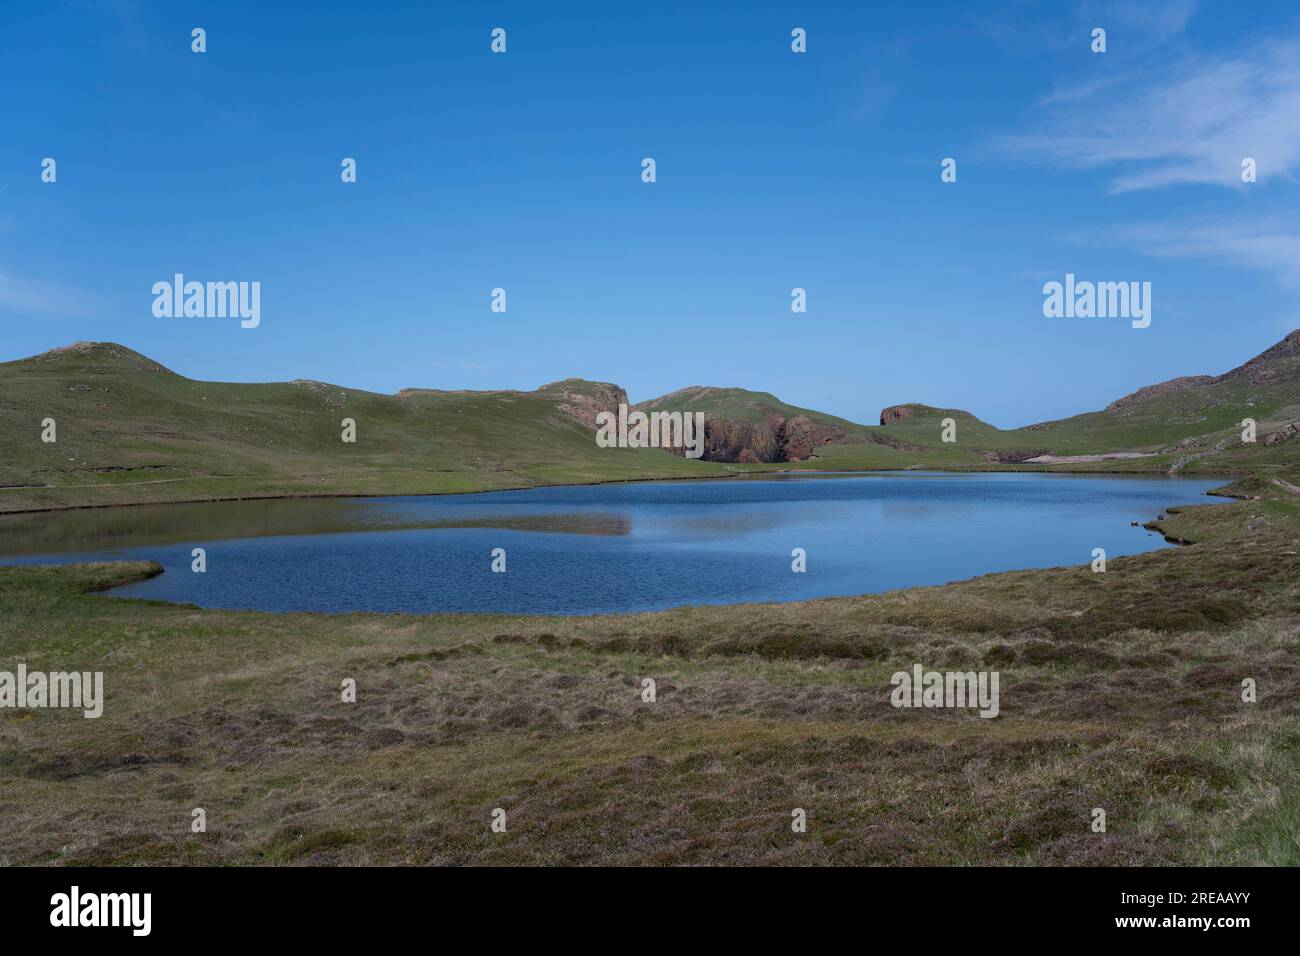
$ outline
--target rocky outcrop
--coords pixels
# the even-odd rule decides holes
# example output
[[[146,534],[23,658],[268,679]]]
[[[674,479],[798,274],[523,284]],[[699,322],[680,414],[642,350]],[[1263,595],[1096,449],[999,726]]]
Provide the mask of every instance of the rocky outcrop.
[[[915,406],[906,404],[887,407],[883,409],[880,414],[879,423],[882,426],[910,417],[915,411]]]
[[[1215,380],[1212,376],[1200,375],[1180,377],[1152,385],[1143,387],[1114,401],[1106,407],[1105,412],[1120,412],[1135,404],[1169,393],[1210,384]]]
[[[720,418],[712,418],[705,421],[705,449],[703,458],[710,461],[752,463],[777,462],[777,443],[769,426],[749,422]]]
[[[1263,440],[1264,446],[1270,446],[1287,441],[1300,435],[1300,424],[1292,423],[1284,428],[1266,435]]]
[[[619,406],[628,404],[628,397],[624,388],[610,383],[592,382],[580,379],[567,379],[545,385],[537,390],[537,394],[556,400],[559,410],[571,416],[593,430],[597,427],[597,417],[600,412],[607,411],[618,414]]]
[[[1280,341],[1244,364],[1218,377],[1215,381],[1223,381],[1243,375],[1251,384],[1264,384],[1274,380],[1282,373],[1281,365],[1291,359],[1300,358],[1300,329],[1293,331]]]
[[[753,464],[802,461],[812,457],[817,448],[832,444],[844,444],[849,438],[841,429],[815,422],[805,416],[794,416],[788,419],[773,415],[765,424],[717,417],[705,419],[704,460]],[[667,449],[680,456],[684,454],[684,449]]]
[[[799,415],[787,419],[777,416],[769,421],[777,446],[777,460],[792,462],[805,460],[811,456],[817,448],[828,445],[846,443],[847,435],[840,429],[828,425],[816,423],[807,417]]]

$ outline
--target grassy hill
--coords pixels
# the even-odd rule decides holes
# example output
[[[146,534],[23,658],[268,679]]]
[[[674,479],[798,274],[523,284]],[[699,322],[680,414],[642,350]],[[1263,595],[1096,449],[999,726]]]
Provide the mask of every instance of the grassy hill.
[[[774,416],[789,418],[804,416],[817,423],[840,429],[864,439],[868,431],[866,427],[842,418],[785,403],[772,394],[731,387],[692,386],[637,404],[637,408],[645,412],[661,411],[704,412],[706,416],[755,423],[765,423]]]
[[[1300,329],[1245,364],[1220,375],[1185,378],[1150,386],[1114,402],[1106,410],[1027,427],[1018,431],[1040,435],[1059,444],[1075,443],[1079,448],[1105,442],[1137,450],[1160,450],[1196,436],[1240,434],[1240,422],[1249,416],[1259,422],[1260,436],[1295,419],[1300,403]]]
[[[87,343],[0,365],[0,511],[84,505],[291,495],[463,492],[551,483],[720,474],[718,464],[680,459],[652,449],[601,449],[572,408],[586,389],[560,382],[537,392],[443,392],[414,390],[395,397],[313,381],[261,384],[211,383],[186,378],[123,346],[109,343]],[[343,418],[355,419],[358,440],[351,445],[341,440]],[[55,419],[57,442],[41,442],[42,420]]]
[[[1268,438],[1300,427],[1300,330],[1249,362],[1217,376],[1194,376],[1146,387],[1113,402],[1107,409],[1012,430],[998,429],[966,411],[911,404],[887,408],[883,425],[865,425],[786,403],[768,392],[694,386],[637,405],[642,411],[698,411],[742,433],[763,431],[774,418],[808,421],[801,461],[743,465],[687,460],[653,449],[599,449],[592,433],[596,413],[628,400],[617,385],[568,378],[530,392],[406,389],[393,397],[310,380],[262,384],[205,382],[189,379],[122,345],[85,342],[0,366],[0,512],[76,506],[249,497],[467,492],[547,484],[722,475],[748,469],[1013,469],[1250,475],[1240,488],[1252,494],[1287,494],[1300,485],[1300,433],[1281,441]],[[1021,463],[1034,456],[1099,456],[1114,452],[1143,453],[1140,458]],[[1258,422],[1258,442],[1242,444],[1240,422],[1249,416]],[[56,420],[57,442],[41,442],[42,422]],[[340,440],[344,418],[356,421],[356,443]],[[942,442],[942,422],[956,421],[956,442]]]
[[[1149,471],[1162,473],[1261,474],[1273,489],[1272,478],[1300,485],[1300,435],[1266,445],[1266,438],[1300,423],[1300,329],[1246,363],[1218,376],[1193,376],[1144,387],[1101,410],[1012,430],[1001,430],[964,411],[909,404],[885,410],[904,416],[865,431],[877,442],[884,435],[917,449],[909,453],[919,466],[1048,468],[1055,470]],[[846,445],[826,449],[818,461],[807,464],[819,467],[880,467],[879,462],[907,458],[909,454],[890,455],[877,447]],[[1097,456],[1115,452],[1142,453],[1145,457],[1086,462],[1015,464],[1013,460],[1030,451],[1058,456]],[[957,423],[955,443],[944,445],[940,439],[943,418],[952,417]],[[1257,422],[1257,442],[1243,444],[1241,421],[1251,417]]]

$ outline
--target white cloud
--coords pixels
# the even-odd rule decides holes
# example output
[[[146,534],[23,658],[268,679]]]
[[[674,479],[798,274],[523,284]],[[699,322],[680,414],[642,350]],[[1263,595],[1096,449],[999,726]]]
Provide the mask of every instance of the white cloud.
[[[1046,159],[1079,168],[1115,168],[1112,192],[1160,188],[1185,182],[1240,187],[1241,161],[1248,156],[1257,160],[1261,184],[1271,177],[1289,176],[1300,164],[1300,39],[1290,38],[1264,40],[1233,56],[1185,56],[1164,65],[1132,69],[1105,82],[1092,81],[1054,93],[1040,104],[1047,114],[1035,130],[1001,138],[999,149],[1029,159]]]
[[[1190,259],[1232,263],[1241,266],[1272,271],[1284,285],[1300,287],[1300,226],[1279,221],[1223,220],[1207,222],[1146,223],[1106,230],[1104,238],[1130,244],[1146,255],[1161,258]],[[1094,233],[1091,238],[1102,238],[1102,234]]]

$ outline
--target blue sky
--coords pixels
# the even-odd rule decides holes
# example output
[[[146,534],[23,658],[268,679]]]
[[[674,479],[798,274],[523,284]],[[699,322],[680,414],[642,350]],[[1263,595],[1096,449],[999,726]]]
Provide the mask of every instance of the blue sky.
[[[775,392],[784,400],[872,423],[883,405],[909,401],[964,408],[1005,427],[1096,409],[1136,387],[1174,376],[1225,371],[1299,327],[1300,10],[1294,3],[550,3],[546,4],[49,2],[5,5],[0,61],[6,91],[0,158],[0,360],[84,339],[120,341],[191,377],[241,382],[315,378],[388,393],[403,387],[528,388],[569,375],[618,382],[637,400],[689,385],[733,385]],[[1044,318],[1042,284],[1070,272],[1086,280],[1152,282],[1153,324],[1140,330],[1119,319]],[[179,271],[196,280],[261,282],[261,327],[227,319],[155,318],[150,287]],[[790,313],[790,289],[807,289],[808,313]],[[358,160],[358,183],[340,182],[342,157]],[[1241,184],[1240,161],[1256,158],[1260,181]],[[808,53],[790,52],[791,28],[807,29]],[[489,311],[492,288],[507,289],[508,313]],[[941,159],[958,159],[957,183],[940,182]],[[489,51],[492,28],[507,29],[507,54]],[[206,28],[208,52],[190,52],[191,28]],[[41,183],[41,159],[57,159],[58,182]],[[1107,53],[1092,54],[1090,31],[1107,29]],[[657,183],[641,182],[641,159],[656,159]]]

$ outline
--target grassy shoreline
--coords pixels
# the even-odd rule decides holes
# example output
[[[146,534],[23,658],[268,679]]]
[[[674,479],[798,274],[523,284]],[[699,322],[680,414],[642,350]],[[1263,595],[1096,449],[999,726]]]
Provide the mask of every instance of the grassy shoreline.
[[[859,468],[799,467],[768,465],[730,465],[733,470],[693,475],[651,475],[581,480],[528,481],[485,488],[470,488],[457,490],[393,491],[263,494],[233,494],[194,498],[178,498],[53,505],[10,509],[0,497],[0,516],[165,504],[200,504],[213,502],[396,497],[423,497],[478,494],[493,491],[520,491],[547,487],[586,486],[671,481],[727,480],[748,477],[807,474],[812,472],[842,475],[940,471],[958,473],[1016,473],[1138,477],[1209,480],[1224,480],[1227,484],[1206,493],[1234,498],[1249,497],[1244,491],[1231,490],[1236,482],[1251,476],[1250,471],[1201,473],[1171,476],[1158,471],[1146,472],[1129,470],[1077,469],[1061,466],[1016,466],[992,463],[987,467],[931,466]],[[124,486],[108,484],[92,486],[98,489],[116,489]],[[69,486],[48,486],[45,490],[64,490]],[[192,480],[213,480],[214,476],[197,476]],[[0,488],[0,493],[15,489]]]
[[[104,670],[108,701],[98,721],[59,711],[0,711],[0,862],[15,864],[394,864],[687,863],[890,864],[1300,864],[1300,507],[1277,499],[1172,510],[1157,530],[1197,543],[1111,561],[1104,575],[1078,567],[1002,573],[936,587],[787,604],[681,608],[664,612],[573,618],[516,615],[286,614],[210,610],[92,593],[154,570],[146,563],[0,568],[0,667]],[[916,663],[935,669],[998,670],[1002,676],[1002,714],[988,721],[963,711],[899,710],[888,705],[889,675]],[[792,834],[789,825],[792,808],[808,810],[808,833]],[[208,833],[189,832],[192,808],[207,810]],[[357,680],[357,704],[341,703],[340,681]],[[507,833],[490,833],[493,808],[508,811]],[[1240,701],[1240,681],[1258,681],[1258,703]],[[1107,833],[1090,831],[1092,808],[1107,809]],[[658,681],[657,703],[641,702],[642,678]]]

